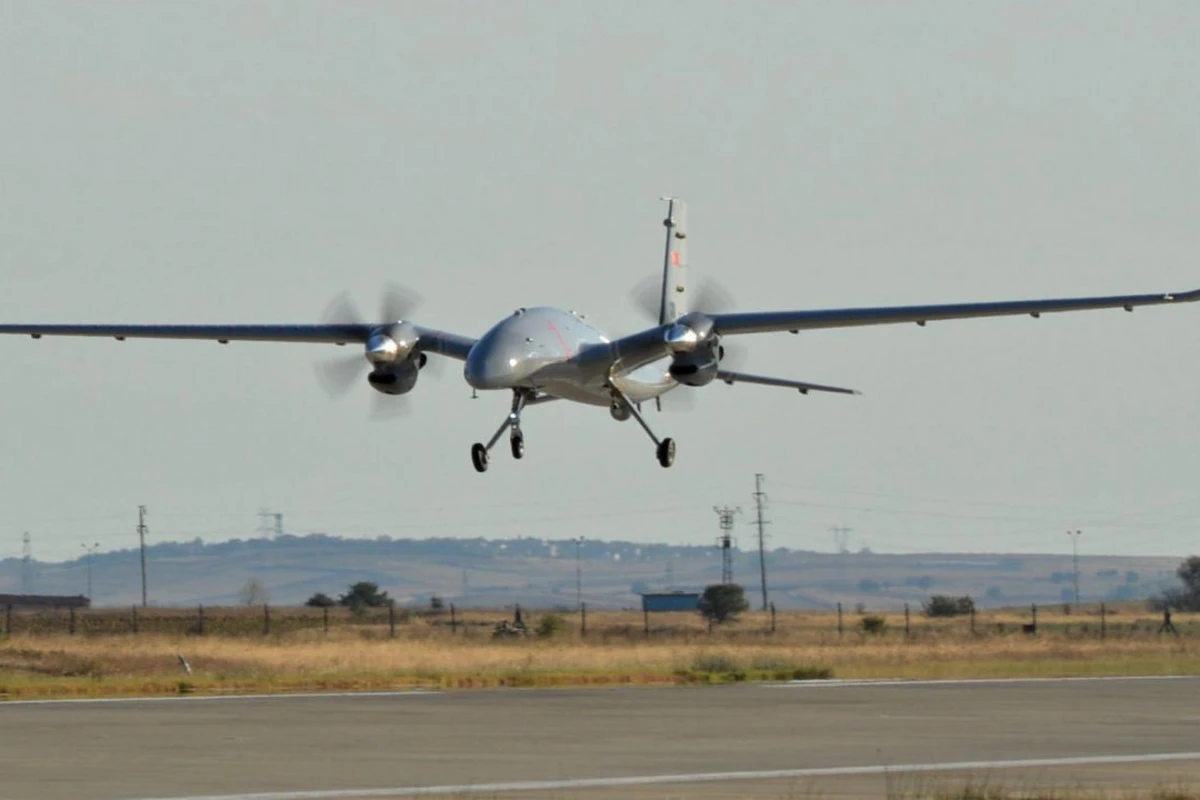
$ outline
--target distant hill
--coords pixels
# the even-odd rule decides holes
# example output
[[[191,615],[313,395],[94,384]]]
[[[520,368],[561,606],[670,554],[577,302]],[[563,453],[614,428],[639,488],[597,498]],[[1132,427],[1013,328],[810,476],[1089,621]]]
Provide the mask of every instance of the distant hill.
[[[241,590],[253,576],[263,583],[273,604],[299,604],[318,591],[336,597],[356,580],[373,581],[404,605],[426,605],[435,594],[462,607],[530,606],[576,607],[576,545],[573,540],[509,539],[357,539],[318,534],[220,542],[159,543],[147,548],[148,595],[152,605],[233,605],[241,602]],[[826,608],[840,603],[886,610],[919,603],[933,594],[972,595],[980,606],[1064,602],[1073,598],[1070,556],[1002,554],[829,554],[779,549],[767,553],[769,597],[779,609]],[[584,601],[595,609],[640,607],[638,592],[668,588],[697,589],[721,579],[720,551],[712,546],[685,546],[587,541],[579,549]],[[1175,584],[1174,571],[1181,559],[1164,557],[1080,556],[1081,600],[1139,600]],[[95,555],[93,563],[94,606],[138,604],[141,596],[139,552],[132,549]],[[82,559],[60,563],[33,562],[31,593],[64,595],[86,593],[86,563]],[[734,559],[734,580],[744,585],[753,607],[761,605],[758,553],[738,551]],[[21,561],[0,559],[0,593],[21,593]]]

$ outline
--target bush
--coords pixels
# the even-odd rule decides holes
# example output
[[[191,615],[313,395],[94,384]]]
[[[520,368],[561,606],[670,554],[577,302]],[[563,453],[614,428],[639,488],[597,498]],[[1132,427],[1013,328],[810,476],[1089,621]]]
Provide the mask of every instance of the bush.
[[[950,617],[971,614],[975,607],[974,603],[970,596],[954,597],[943,595],[936,595],[931,597],[929,601],[923,603],[923,611],[926,616],[933,617]]]
[[[700,653],[694,657],[692,666],[695,671],[707,673],[733,673],[741,670],[740,664],[730,655],[722,653]]]
[[[735,620],[737,614],[748,610],[749,605],[745,599],[743,586],[735,584],[716,584],[706,587],[699,601],[698,606],[700,612],[705,618],[718,623]]]
[[[363,581],[351,585],[348,591],[338,599],[337,604],[348,607],[354,610],[360,610],[369,607],[386,607],[392,605],[393,601],[388,595],[386,591],[380,591],[377,584],[370,582]]]
[[[876,615],[870,615],[862,618],[860,622],[862,628],[865,633],[876,634],[882,634],[886,627],[886,621],[884,617]]]
[[[564,633],[568,630],[568,623],[563,617],[556,614],[546,614],[541,617],[535,630],[537,638],[551,638],[557,635]]]
[[[313,607],[326,608],[335,606],[336,602],[326,594],[318,592],[309,598],[305,603],[306,606]]]

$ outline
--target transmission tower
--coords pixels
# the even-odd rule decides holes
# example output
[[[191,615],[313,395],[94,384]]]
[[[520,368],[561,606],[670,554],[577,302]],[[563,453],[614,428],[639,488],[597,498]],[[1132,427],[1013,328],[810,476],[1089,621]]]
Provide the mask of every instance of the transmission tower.
[[[734,515],[741,513],[741,508],[713,507],[718,516],[721,534],[716,541],[721,550],[722,558],[722,574],[721,583],[726,584],[733,583],[732,558],[732,551],[733,539],[731,533],[734,526]]]
[[[753,495],[756,504],[757,514],[758,542],[760,561],[762,599],[762,611],[768,611],[768,592],[765,559],[765,535],[764,528],[768,523],[764,518],[764,508],[767,497],[761,488],[763,478],[763,474],[755,474],[755,491]]]
[[[258,513],[259,522],[256,531],[259,538],[270,539],[274,526],[273,525],[273,514],[267,509],[263,507]]]
[[[25,531],[22,538],[23,545],[22,550],[21,579],[21,594],[31,594],[33,581],[32,555],[31,534]]]
[[[854,529],[843,526],[834,526],[829,529],[833,537],[837,554],[845,554],[849,552],[848,543],[849,535]]]

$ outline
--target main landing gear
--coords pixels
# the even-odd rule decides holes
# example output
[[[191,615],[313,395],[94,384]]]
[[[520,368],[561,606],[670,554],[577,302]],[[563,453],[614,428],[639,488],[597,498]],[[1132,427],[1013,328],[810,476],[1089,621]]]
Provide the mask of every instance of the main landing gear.
[[[631,416],[636,420],[655,444],[657,459],[662,467],[667,468],[674,463],[676,448],[674,440],[670,438],[658,439],[639,412],[636,406],[622,393],[614,387],[609,387],[612,394],[612,406],[611,413],[615,419],[626,419]]]
[[[476,470],[481,473],[486,471],[489,465],[490,452],[507,428],[510,432],[510,446],[513,459],[519,459],[523,457],[525,448],[523,434],[520,428],[520,415],[528,399],[528,395],[524,390],[516,389],[513,393],[513,399],[510,413],[487,444],[476,443],[472,446],[471,453],[472,462]]]

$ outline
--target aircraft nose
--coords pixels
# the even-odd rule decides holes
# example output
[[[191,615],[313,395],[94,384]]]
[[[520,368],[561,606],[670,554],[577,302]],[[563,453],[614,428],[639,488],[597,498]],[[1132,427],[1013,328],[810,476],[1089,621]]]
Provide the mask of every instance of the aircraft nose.
[[[472,388],[481,390],[510,388],[513,384],[514,365],[501,348],[495,346],[495,342],[485,338],[476,343],[469,352],[464,367],[464,378]]]

